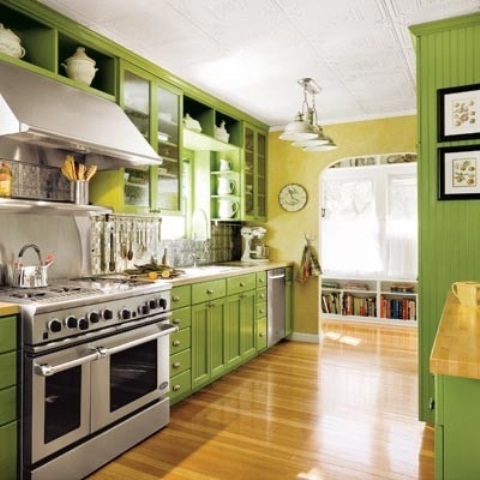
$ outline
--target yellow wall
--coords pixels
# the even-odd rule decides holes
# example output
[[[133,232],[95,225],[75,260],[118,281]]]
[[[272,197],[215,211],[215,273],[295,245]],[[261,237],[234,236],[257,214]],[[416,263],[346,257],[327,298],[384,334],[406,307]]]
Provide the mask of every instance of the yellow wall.
[[[332,125],[324,128],[326,134],[331,136],[339,146],[336,150],[325,152],[304,152],[300,149],[293,147],[289,143],[278,139],[281,132],[271,132],[269,136],[269,168],[268,172],[269,198],[268,203],[267,242],[270,247],[270,260],[295,261],[297,272],[304,244],[304,233],[313,235],[315,245],[318,250],[319,226],[319,179],[321,171],[328,165],[346,157],[409,151],[416,151],[416,116],[405,116],[392,118]],[[319,335],[319,307],[318,280],[312,277],[305,286],[295,281],[294,333]],[[302,184],[307,189],[309,197],[306,207],[299,212],[293,213],[286,212],[278,205],[278,194],[281,187],[290,182]]]

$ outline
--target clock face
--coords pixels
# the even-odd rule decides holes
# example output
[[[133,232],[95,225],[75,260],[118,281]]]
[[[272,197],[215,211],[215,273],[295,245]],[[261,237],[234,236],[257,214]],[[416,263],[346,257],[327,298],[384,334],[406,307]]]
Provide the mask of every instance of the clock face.
[[[308,198],[307,192],[304,187],[298,184],[288,184],[280,190],[279,197],[279,202],[282,208],[286,210],[291,212],[300,210],[306,205]]]

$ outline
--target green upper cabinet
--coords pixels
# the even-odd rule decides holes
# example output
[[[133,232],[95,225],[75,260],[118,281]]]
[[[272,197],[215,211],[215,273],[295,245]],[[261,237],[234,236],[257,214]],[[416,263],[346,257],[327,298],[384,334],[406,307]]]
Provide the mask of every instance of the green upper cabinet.
[[[0,52],[0,59],[17,64],[26,68],[33,69],[63,82],[105,97],[111,100],[115,100],[117,91],[116,86],[116,72],[118,58],[106,50],[93,39],[82,33],[81,29],[74,29],[67,26],[63,27],[63,23],[56,24],[46,19],[35,18],[34,13],[35,8],[22,8],[18,10],[7,5],[14,2],[4,1],[0,5],[0,17],[4,26],[20,38],[21,45],[25,50],[19,59]],[[65,66],[68,59],[74,55],[79,47],[83,47],[87,56],[95,62],[96,73],[90,85],[69,77]]]
[[[117,213],[160,213],[180,211],[180,185],[181,175],[180,152],[180,124],[179,120],[181,101],[181,91],[134,66],[122,65],[122,80],[120,102],[129,118],[162,159],[162,165],[136,168],[124,168],[113,171],[99,172],[92,180],[90,186],[90,195],[93,203],[113,207]]]
[[[267,200],[267,180],[266,176],[267,162],[267,132],[245,123],[244,134],[244,214],[243,216],[244,220],[250,220],[265,221],[267,216],[266,202]]]

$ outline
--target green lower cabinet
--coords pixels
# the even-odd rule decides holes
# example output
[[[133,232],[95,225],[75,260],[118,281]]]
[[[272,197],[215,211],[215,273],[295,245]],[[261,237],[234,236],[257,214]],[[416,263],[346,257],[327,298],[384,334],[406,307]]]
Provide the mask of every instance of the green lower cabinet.
[[[226,371],[225,318],[226,302],[224,298],[213,301],[199,304],[192,306],[192,388],[195,390],[207,384],[211,381],[219,377]]]
[[[255,330],[255,304],[256,290],[250,290],[236,295],[231,295],[227,297],[226,337],[225,337],[227,361],[227,365],[229,369],[233,368],[256,355]]]
[[[480,412],[477,407],[480,403],[480,380],[438,375],[435,379],[436,383],[436,403],[435,407],[436,413],[435,438],[435,480],[480,480],[480,457],[479,453],[480,437]]]
[[[0,478],[3,480],[17,480],[17,442],[18,422],[14,422],[0,426]]]

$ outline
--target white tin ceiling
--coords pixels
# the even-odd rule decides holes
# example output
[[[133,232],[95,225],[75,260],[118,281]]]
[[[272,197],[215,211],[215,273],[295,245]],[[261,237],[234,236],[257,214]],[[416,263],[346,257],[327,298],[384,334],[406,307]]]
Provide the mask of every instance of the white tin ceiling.
[[[39,0],[44,4],[111,39],[191,83],[262,120],[271,126],[283,125],[290,121],[301,105],[302,91],[296,80],[302,77],[313,77],[323,90],[316,98],[320,123],[324,124],[415,113],[415,56],[408,26],[413,24],[472,13],[480,11],[480,0],[134,0]]]

